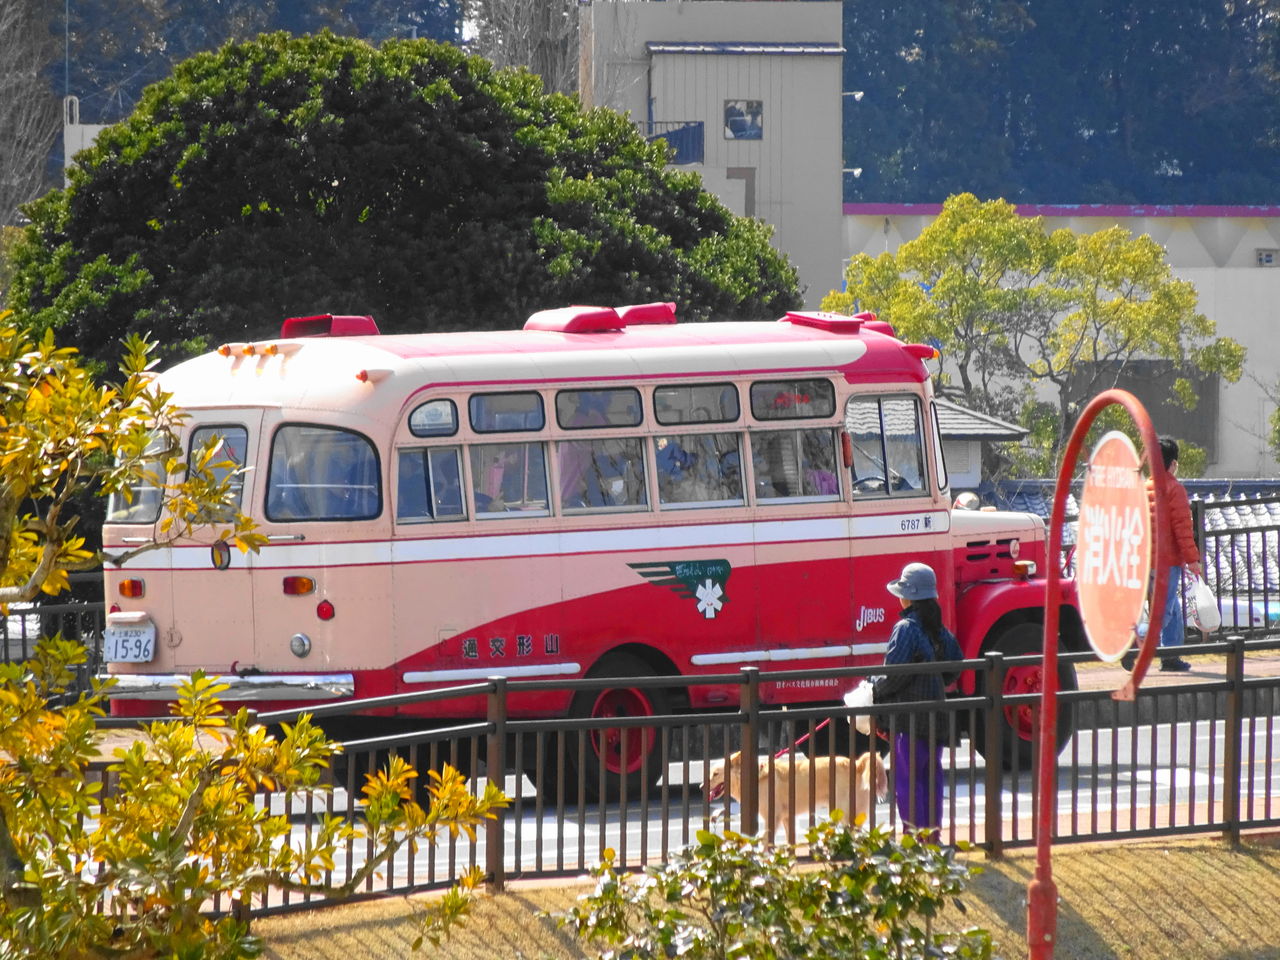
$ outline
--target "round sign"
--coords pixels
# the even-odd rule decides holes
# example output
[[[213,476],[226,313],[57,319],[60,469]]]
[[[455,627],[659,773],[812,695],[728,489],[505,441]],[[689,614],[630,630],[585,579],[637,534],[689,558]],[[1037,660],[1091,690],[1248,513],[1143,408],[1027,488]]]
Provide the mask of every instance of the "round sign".
[[[1140,469],[1140,459],[1134,446],[1125,434],[1113,430],[1100,440],[1089,459],[1081,502],[1076,554],[1079,603],[1088,641],[1103,661],[1118,661],[1130,647],[1141,615],[1150,571],[1151,518],[1148,494]]]

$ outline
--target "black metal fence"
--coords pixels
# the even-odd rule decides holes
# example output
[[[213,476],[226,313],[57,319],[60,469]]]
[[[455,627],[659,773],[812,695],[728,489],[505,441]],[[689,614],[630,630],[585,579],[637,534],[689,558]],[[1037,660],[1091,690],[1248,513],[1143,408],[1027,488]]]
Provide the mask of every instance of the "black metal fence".
[[[1267,633],[1280,632],[1280,495],[1267,495],[1235,500],[1193,500],[1192,504],[1194,525],[1200,533],[1200,545],[1206,581],[1219,598],[1223,616],[1223,629],[1234,632]]]
[[[492,681],[414,696],[420,701],[485,695],[489,714],[484,721],[449,728],[349,742],[336,786],[328,794],[260,794],[261,806],[291,819],[295,842],[303,842],[324,814],[356,817],[359,784],[395,750],[422,770],[452,762],[480,785],[486,777],[505,790],[513,805],[474,842],[455,836],[399,855],[365,883],[366,895],[448,886],[465,870],[480,865],[498,890],[511,878],[581,875],[610,847],[623,867],[639,868],[694,840],[697,830],[776,828],[779,840],[834,808],[900,828],[896,793],[916,786],[889,769],[887,797],[869,799],[856,780],[824,776],[822,767],[877,746],[879,753],[900,733],[920,734],[941,748],[944,795],[941,830],[942,842],[967,841],[998,857],[1005,848],[1032,846],[1037,762],[1002,743],[1002,711],[1038,710],[1039,696],[1004,694],[1005,671],[1035,660],[993,654],[965,665],[980,672],[982,695],[947,700],[941,731],[926,719],[930,704],[884,706],[858,710],[828,705],[782,710],[761,703],[760,684],[832,677],[833,671],[743,672],[710,679],[741,686],[742,709],[711,713],[601,719],[513,720],[506,714],[509,697],[535,689],[600,689],[610,681]],[[1248,665],[1273,662],[1280,640],[1233,639],[1185,647],[1186,656],[1215,655],[1226,659],[1222,678],[1174,686],[1147,685],[1133,702],[1116,701],[1108,690],[1062,692],[1060,704],[1076,729],[1058,756],[1057,843],[1215,832],[1235,841],[1244,829],[1280,826],[1280,677]],[[627,780],[579,759],[618,744],[617,757],[632,756],[628,744],[642,744],[661,759],[657,779]],[[705,789],[716,765],[735,761],[761,773],[717,800]],[[342,881],[372,852],[361,843],[351,842],[329,879]],[[314,896],[283,893],[253,907],[256,913],[275,912],[317,902]],[[678,687],[687,683],[677,677],[627,679],[634,687]],[[851,688],[872,669],[852,668],[834,672]],[[874,727],[871,738],[853,735],[851,721],[865,715]],[[262,714],[263,722],[286,720],[292,713]]]
[[[55,597],[43,597],[32,603],[11,605],[7,613],[0,614],[0,662],[20,662],[30,658],[41,637],[59,635],[80,641],[85,645],[89,661],[77,672],[78,689],[88,689],[90,678],[100,670],[102,637],[105,622],[104,604],[102,600],[102,576],[100,571],[70,573],[71,591]]]

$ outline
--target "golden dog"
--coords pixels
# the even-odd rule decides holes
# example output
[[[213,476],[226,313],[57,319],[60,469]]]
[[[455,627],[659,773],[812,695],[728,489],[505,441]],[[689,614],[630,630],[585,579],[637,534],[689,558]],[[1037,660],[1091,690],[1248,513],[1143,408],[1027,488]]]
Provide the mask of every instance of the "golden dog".
[[[758,804],[762,819],[768,816],[770,795],[773,799],[773,818],[768,836],[771,841],[780,826],[785,828],[788,843],[795,843],[795,814],[811,810],[835,808],[845,809],[853,796],[853,811],[846,810],[851,821],[856,814],[868,814],[874,797],[880,799],[887,795],[888,785],[884,763],[878,753],[868,752],[861,755],[854,764],[848,757],[819,756],[812,759],[801,753],[758,759]],[[705,787],[710,800],[717,800],[727,792],[732,799],[741,803],[741,752],[728,757],[727,776],[725,760],[712,761]]]

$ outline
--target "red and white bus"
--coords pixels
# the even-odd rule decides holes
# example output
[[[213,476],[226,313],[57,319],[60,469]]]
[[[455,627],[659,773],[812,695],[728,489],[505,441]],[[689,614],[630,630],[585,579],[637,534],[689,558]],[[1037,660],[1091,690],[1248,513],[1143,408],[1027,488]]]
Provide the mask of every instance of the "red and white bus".
[[[278,341],[229,344],[164,372],[160,381],[190,417],[185,440],[190,450],[221,436],[227,456],[242,466],[239,499],[268,541],[257,555],[228,551],[208,535],[150,552],[106,572],[108,623],[105,647],[116,715],[156,715],[189,672],[200,667],[231,685],[224,698],[267,709],[430,689],[483,678],[617,678],[602,694],[530,693],[512,702],[513,717],[627,716],[732,705],[738,688],[707,684],[677,695],[627,684],[629,677],[723,673],[748,664],[774,670],[877,664],[896,618],[897,602],[884,587],[909,560],[928,561],[938,573],[941,602],[967,656],[1039,652],[1046,528],[1031,514],[952,510],[924,345],[902,343],[875,317],[794,312],[775,322],[677,324],[672,303],[618,308],[572,307],[532,315],[522,330],[382,336],[368,317],[319,316],[286,320]],[[131,502],[113,501],[103,537],[107,550],[125,550],[157,535],[159,493],[140,486]],[[765,684],[766,704],[835,701],[842,692],[835,680]],[[1083,644],[1074,606],[1064,608],[1064,649]],[[1037,669],[1012,671],[1009,692],[1038,690]],[[438,716],[433,702],[400,708],[405,716]],[[1026,712],[1008,715],[1012,733],[1030,736]],[[637,771],[637,757],[605,757],[611,768]],[[483,716],[480,697],[460,710]],[[1073,668],[1064,665],[1063,687],[1074,686]]]

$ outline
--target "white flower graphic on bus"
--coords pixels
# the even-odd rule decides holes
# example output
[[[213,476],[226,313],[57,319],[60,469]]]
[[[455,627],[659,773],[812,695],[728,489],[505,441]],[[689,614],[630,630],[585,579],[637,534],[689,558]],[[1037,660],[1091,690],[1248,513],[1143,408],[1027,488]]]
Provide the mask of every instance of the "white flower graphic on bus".
[[[721,585],[710,579],[706,579],[696,590],[696,594],[698,601],[698,609],[708,619],[712,619],[723,606],[723,602],[720,598],[724,595]]]
[[[723,559],[714,559],[628,564],[631,568],[651,583],[669,588],[679,596],[696,601],[695,608],[698,614],[709,620],[715,618],[729,600],[725,588],[732,569],[730,563]]]

